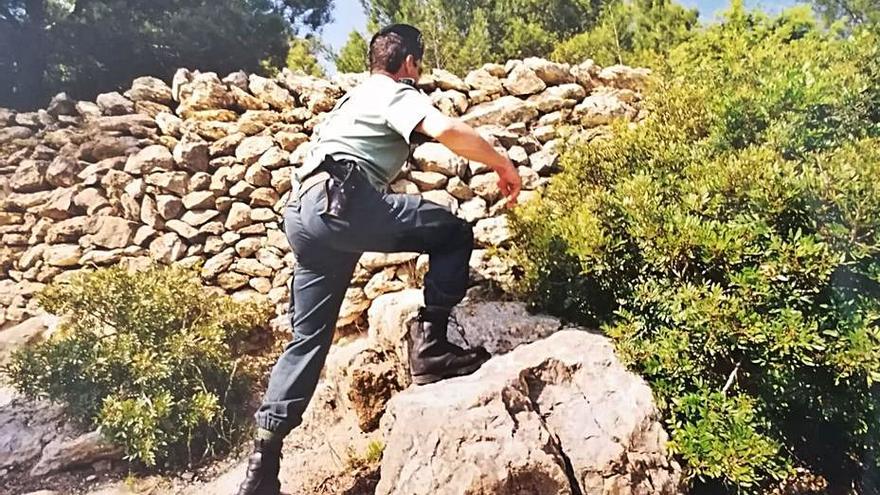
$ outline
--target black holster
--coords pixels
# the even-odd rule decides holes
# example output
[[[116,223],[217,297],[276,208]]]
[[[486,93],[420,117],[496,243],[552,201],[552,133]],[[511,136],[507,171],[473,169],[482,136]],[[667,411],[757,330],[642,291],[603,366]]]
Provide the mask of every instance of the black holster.
[[[321,213],[338,218],[344,215],[348,206],[349,200],[354,189],[354,184],[353,175],[359,173],[356,163],[352,161],[337,161],[329,158],[324,161],[319,169],[328,172],[331,177],[324,185],[327,195],[327,208]]]

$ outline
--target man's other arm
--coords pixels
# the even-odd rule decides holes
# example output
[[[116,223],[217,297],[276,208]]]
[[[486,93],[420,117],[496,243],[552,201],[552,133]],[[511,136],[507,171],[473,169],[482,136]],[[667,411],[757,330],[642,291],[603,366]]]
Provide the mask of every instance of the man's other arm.
[[[458,155],[466,159],[484,163],[499,175],[499,186],[502,192],[508,199],[508,205],[514,205],[521,188],[521,180],[516,168],[509,159],[501,154],[469,125],[460,120],[446,116],[436,109],[432,109],[416,127],[415,131],[435,139]]]

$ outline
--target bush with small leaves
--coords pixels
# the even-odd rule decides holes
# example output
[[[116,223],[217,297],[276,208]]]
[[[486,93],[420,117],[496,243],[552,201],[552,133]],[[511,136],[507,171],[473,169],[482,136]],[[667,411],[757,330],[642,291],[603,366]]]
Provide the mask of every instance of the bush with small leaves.
[[[19,390],[29,396],[47,398],[66,405],[72,416],[100,429],[108,438],[123,446],[130,459],[148,466],[168,467],[198,460],[234,445],[242,431],[255,375],[244,349],[245,340],[255,331],[266,328],[270,313],[269,305],[234,302],[230,297],[211,292],[202,285],[197,270],[155,267],[135,272],[116,267],[75,276],[67,281],[51,284],[37,297],[47,311],[65,317],[61,328],[50,340],[16,351],[4,371]]]
[[[684,461],[689,478],[707,493],[766,493],[801,466],[825,477],[831,487],[849,487],[880,448],[880,399],[877,392],[880,368],[880,38],[864,29],[844,38],[822,30],[802,8],[771,18],[734,7],[723,23],[707,28],[671,52],[668,66],[659,69],[644,102],[651,114],[640,126],[617,125],[611,140],[567,143],[561,158],[562,169],[540,200],[522,206],[512,222],[516,235],[514,257],[526,272],[520,289],[538,305],[581,322],[600,325],[616,343],[620,357],[649,381],[670,426],[672,450]]]

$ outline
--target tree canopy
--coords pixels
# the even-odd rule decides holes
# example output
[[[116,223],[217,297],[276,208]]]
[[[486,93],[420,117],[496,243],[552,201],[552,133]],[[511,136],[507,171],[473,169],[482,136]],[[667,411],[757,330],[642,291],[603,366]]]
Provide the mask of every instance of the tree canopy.
[[[289,36],[317,29],[330,20],[333,0],[154,0],[147,2],[132,0],[0,0],[0,105],[29,108],[45,105],[53,94],[63,90],[77,98],[90,98],[98,93],[120,88],[136,77],[147,74],[168,79],[179,66],[220,73],[238,70],[261,72],[261,67],[280,67],[285,64]]]
[[[698,11],[684,7],[671,0],[554,0],[547,2],[532,0],[473,0],[469,1],[433,0],[361,0],[370,20],[371,30],[392,22],[408,22],[423,30],[426,40],[426,66],[443,68],[461,74],[486,62],[504,62],[509,59],[538,56],[576,63],[588,58],[607,64],[623,62],[644,63],[651,57],[663,54],[689,36],[698,23]]]
[[[340,72],[362,72],[368,70],[368,44],[366,40],[357,30],[353,30],[349,34],[347,42],[340,50],[335,59],[336,68]]]
[[[819,12],[830,22],[841,20],[852,26],[864,25],[869,23],[880,24],[880,3],[875,0],[812,0]]]
[[[320,44],[316,38],[292,38],[290,41],[290,48],[287,55],[286,62],[286,67],[294,71],[317,77],[324,77],[325,73],[318,60],[316,55],[321,49]]]
[[[578,63],[589,57],[602,65],[622,63],[633,65],[642,65],[649,64],[653,58],[664,55],[671,49],[690,37],[698,22],[698,10],[688,9],[671,0],[633,0],[609,3],[603,10],[596,25],[592,29],[575,35],[557,45],[550,57],[559,61]]]
[[[557,43],[592,26],[599,14],[603,0],[471,0],[467,1],[447,0],[361,0],[370,20],[371,28],[395,22],[406,22],[421,28],[426,38],[426,61],[428,67],[438,67],[460,73],[486,62],[498,62],[513,58],[548,55]]]

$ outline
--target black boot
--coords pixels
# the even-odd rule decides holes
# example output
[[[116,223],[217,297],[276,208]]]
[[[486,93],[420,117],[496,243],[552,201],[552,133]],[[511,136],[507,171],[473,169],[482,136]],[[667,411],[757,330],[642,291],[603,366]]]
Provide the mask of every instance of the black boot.
[[[445,308],[427,307],[420,310],[418,319],[410,324],[407,335],[408,354],[412,379],[415,384],[422,385],[452,377],[470,374],[480,368],[490,357],[488,351],[481,346],[466,350],[449,342],[447,336],[448,321],[450,310]]]
[[[281,456],[281,442],[271,442],[256,438],[254,451],[249,459],[246,477],[240,486],[237,495],[280,495],[280,482],[278,478]]]

